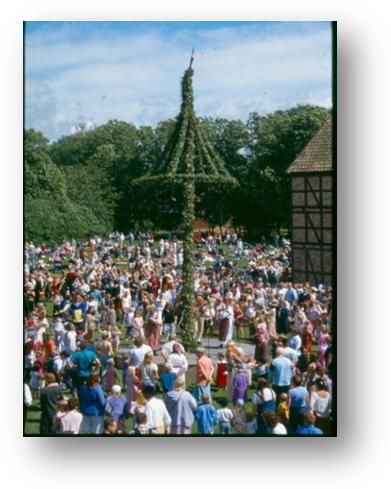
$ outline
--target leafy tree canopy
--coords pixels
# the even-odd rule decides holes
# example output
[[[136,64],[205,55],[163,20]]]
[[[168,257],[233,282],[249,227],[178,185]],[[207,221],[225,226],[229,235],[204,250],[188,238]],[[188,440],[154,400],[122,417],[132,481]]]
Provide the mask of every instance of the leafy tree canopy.
[[[137,127],[130,123],[114,120],[93,129],[66,136],[51,144],[42,134],[31,129],[25,131],[24,148],[25,172],[25,233],[28,240],[51,242],[70,237],[83,238],[94,233],[104,234],[116,229],[126,231],[132,228],[154,226],[158,229],[177,228],[184,198],[178,186],[156,183],[138,190],[131,184],[134,180],[144,175],[160,161],[163,149],[175,130],[175,119],[160,122],[155,128],[148,126]],[[329,110],[319,106],[304,105],[264,115],[251,113],[247,122],[210,117],[199,120],[203,130],[228,171],[241,184],[228,192],[214,187],[211,193],[207,187],[197,186],[196,213],[214,225],[223,225],[229,220],[248,235],[258,237],[274,228],[290,227],[290,187],[286,169],[331,114]]]

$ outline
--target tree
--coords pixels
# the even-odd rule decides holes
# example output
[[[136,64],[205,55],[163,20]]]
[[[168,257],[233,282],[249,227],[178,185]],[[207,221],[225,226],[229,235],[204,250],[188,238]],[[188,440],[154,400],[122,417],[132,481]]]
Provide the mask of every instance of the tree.
[[[24,151],[25,185],[24,190],[25,240],[43,242],[52,244],[70,237],[86,237],[89,232],[88,222],[82,208],[72,201],[68,195],[65,177],[62,171],[52,162],[48,153],[48,146],[47,141],[42,134],[33,130],[26,130],[24,137]]]
[[[82,171],[79,167],[91,165],[94,158],[98,157],[100,171],[105,172],[105,177],[110,181],[116,201],[112,203],[112,197],[106,195],[106,207],[114,208],[113,219],[110,227],[122,230],[128,230],[130,224],[129,211],[129,201],[131,197],[128,193],[129,185],[132,180],[144,174],[148,164],[148,160],[145,150],[148,143],[147,129],[139,130],[133,125],[122,121],[112,120],[107,123],[94,129],[63,137],[51,146],[50,153],[55,163],[64,168],[68,168],[67,175],[71,175],[72,171],[78,172]],[[101,185],[95,180],[98,186],[97,194],[101,195]],[[147,144],[143,143],[143,138],[147,138]],[[90,184],[88,189],[93,190]],[[107,148],[111,148],[109,154]]]
[[[174,178],[167,178],[165,182],[151,180],[140,186],[133,185],[141,176],[162,170],[168,161],[177,167],[174,173],[185,174],[186,162],[184,155],[188,154],[190,132],[186,107],[192,104],[192,94],[183,87],[183,95],[188,101],[182,107],[179,127],[177,118],[160,122],[157,127],[143,126],[137,128],[131,123],[113,120],[101,126],[64,137],[51,145],[40,133],[31,130],[25,140],[25,152],[29,166],[25,174],[26,200],[35,217],[34,227],[30,222],[31,212],[26,214],[26,226],[30,235],[48,236],[48,225],[57,236],[62,235],[55,223],[37,221],[37,201],[49,212],[50,205],[43,204],[61,189],[61,202],[68,202],[65,216],[73,208],[72,226],[81,220],[75,231],[80,238],[90,232],[104,234],[113,229],[127,231],[131,228],[177,229],[182,221],[184,198],[183,184]],[[288,228],[290,220],[290,184],[286,169],[329,116],[330,112],[325,108],[313,106],[300,106],[266,115],[252,113],[247,122],[217,118],[197,119],[192,129],[197,179],[195,186],[195,214],[204,218],[213,226],[223,226],[229,221],[239,230],[243,230],[249,239],[258,239],[274,228]],[[229,193],[209,177],[231,175],[240,185],[230,187]],[[39,226],[45,226],[45,232],[39,232]]]
[[[114,215],[118,197],[113,182],[113,178],[111,175],[111,169],[116,156],[113,144],[106,144],[98,147],[95,154],[88,159],[85,165],[78,165],[62,167],[66,178],[68,193],[69,197],[81,207],[88,220],[88,226],[92,234],[97,234],[102,235],[107,234],[113,230]]]
[[[251,114],[247,124],[250,135],[249,151],[250,155],[250,167],[251,180],[256,186],[252,195],[256,198],[260,205],[255,204],[255,215],[259,212],[262,216],[259,227],[263,232],[267,232],[272,228],[288,227],[290,220],[290,182],[286,170],[309,141],[325,122],[330,115],[330,111],[322,107],[304,105],[283,111],[279,111],[263,116],[256,113]]]

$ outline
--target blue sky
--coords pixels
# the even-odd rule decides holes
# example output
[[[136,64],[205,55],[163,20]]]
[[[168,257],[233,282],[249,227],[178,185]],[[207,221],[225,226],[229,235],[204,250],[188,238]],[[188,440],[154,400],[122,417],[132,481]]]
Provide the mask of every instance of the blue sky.
[[[115,119],[128,121],[138,125],[156,125],[159,121],[176,116],[180,101],[179,81],[188,64],[192,47],[196,49],[194,84],[196,110],[199,116],[223,117],[246,120],[250,112],[266,113],[306,103],[331,107],[331,30],[329,22],[252,22],[26,22],[25,30],[25,125],[41,131],[51,140],[76,131],[81,123],[89,127]]]

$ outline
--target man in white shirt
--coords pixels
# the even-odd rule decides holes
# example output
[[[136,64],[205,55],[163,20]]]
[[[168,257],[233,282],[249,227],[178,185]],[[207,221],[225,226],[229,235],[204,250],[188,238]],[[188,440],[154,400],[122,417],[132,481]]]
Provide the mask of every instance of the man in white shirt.
[[[152,348],[148,345],[144,343],[144,339],[142,338],[136,338],[135,341],[135,346],[130,352],[130,365],[136,367],[140,366],[143,363],[144,359],[146,353],[152,352]]]
[[[300,353],[300,349],[302,345],[302,340],[296,328],[292,328],[292,336],[289,338],[288,342],[288,346],[292,349],[296,351],[298,355]]]
[[[146,385],[143,390],[143,394],[147,401],[146,406],[145,413],[147,417],[147,425],[151,432],[155,434],[169,434],[170,432],[171,418],[163,401],[155,397],[156,392],[154,385]]]
[[[298,357],[300,352],[298,350],[294,349],[290,346],[289,347],[288,339],[283,337],[282,342],[282,348],[284,356],[288,358],[294,365],[297,363]]]

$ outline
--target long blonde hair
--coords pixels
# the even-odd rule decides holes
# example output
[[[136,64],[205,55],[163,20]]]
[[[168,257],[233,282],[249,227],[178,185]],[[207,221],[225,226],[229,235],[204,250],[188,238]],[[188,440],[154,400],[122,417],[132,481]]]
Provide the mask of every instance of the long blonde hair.
[[[135,401],[138,406],[145,406],[147,402],[147,401],[142,392],[141,391],[137,391],[135,395]]]

